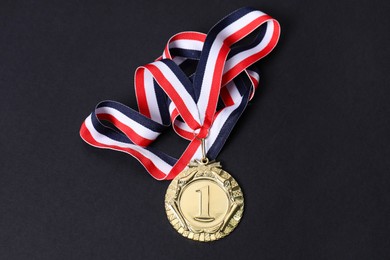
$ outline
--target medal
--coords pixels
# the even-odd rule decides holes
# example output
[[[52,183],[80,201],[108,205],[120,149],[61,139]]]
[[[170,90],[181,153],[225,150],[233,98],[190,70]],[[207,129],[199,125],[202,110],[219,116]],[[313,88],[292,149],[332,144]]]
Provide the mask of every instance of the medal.
[[[215,160],[235,124],[253,96],[259,81],[259,72],[255,63],[271,52],[278,42],[280,31],[279,23],[270,16],[252,8],[247,7],[239,9],[222,19],[206,34],[191,31],[179,33],[169,39],[161,56],[152,62],[136,69],[134,83],[139,112],[115,101],[102,101],[84,121],[80,130],[80,135],[83,140],[94,147],[124,152],[136,158],[156,180],[172,180],[165,195],[165,209],[169,222],[182,236],[198,241],[206,242],[220,239],[232,232],[241,220],[244,208],[244,197],[241,189],[236,180]],[[189,141],[188,146],[178,159],[149,146],[160,134],[171,126],[179,136]],[[249,36],[252,42],[240,41]]]
[[[244,202],[242,191],[235,179],[228,173],[222,169],[220,163],[214,161],[210,163],[203,153],[203,158],[190,163],[188,168],[177,175],[168,187],[165,198],[165,206],[168,219],[174,228],[185,237],[195,240],[205,242],[216,240],[222,238],[230,233],[238,224],[243,214]],[[204,151],[204,141],[202,141],[202,148]]]

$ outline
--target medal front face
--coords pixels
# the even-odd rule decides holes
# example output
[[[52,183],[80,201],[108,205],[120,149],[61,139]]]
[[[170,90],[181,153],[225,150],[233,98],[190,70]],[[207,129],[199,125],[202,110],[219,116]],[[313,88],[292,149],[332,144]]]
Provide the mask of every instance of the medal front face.
[[[191,162],[188,168],[181,172],[171,183],[168,188],[165,198],[165,206],[168,219],[174,228],[185,237],[195,240],[205,242],[219,239],[229,234],[238,224],[243,214],[244,200],[241,189],[236,181],[230,174],[223,170],[218,162],[203,163],[199,162]]]

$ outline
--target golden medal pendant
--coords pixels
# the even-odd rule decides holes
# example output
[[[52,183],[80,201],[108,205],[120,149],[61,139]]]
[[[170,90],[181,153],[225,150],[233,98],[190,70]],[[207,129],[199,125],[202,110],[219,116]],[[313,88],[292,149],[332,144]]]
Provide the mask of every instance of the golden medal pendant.
[[[204,140],[202,140],[203,159],[199,160],[191,161],[187,168],[177,175],[172,181],[168,187],[165,198],[165,208],[168,219],[174,228],[183,236],[196,241],[207,242],[220,239],[232,232],[241,220],[244,208],[244,199],[242,191],[236,180],[227,172],[223,170],[219,162],[214,161],[210,161],[205,157],[204,146]]]

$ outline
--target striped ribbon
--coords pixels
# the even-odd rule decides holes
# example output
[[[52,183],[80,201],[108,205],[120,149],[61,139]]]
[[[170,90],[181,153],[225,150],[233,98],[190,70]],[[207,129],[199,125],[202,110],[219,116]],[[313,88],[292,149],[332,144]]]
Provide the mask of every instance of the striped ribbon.
[[[186,167],[191,160],[201,158],[201,138],[205,139],[206,152],[209,159],[215,159],[225,142],[232,129],[248,103],[252,98],[259,81],[259,72],[253,64],[271,52],[278,42],[280,31],[279,23],[267,14],[249,7],[245,7],[237,10],[221,20],[206,34],[191,31],[178,33],[169,39],[161,57],[152,62],[136,69],[134,83],[139,112],[114,101],[101,101],[95,109],[84,121],[80,130],[81,138],[90,145],[100,148],[116,150],[130,154],[138,160],[156,180],[171,180]],[[174,158],[149,146],[170,124],[179,136],[190,141],[180,158]]]

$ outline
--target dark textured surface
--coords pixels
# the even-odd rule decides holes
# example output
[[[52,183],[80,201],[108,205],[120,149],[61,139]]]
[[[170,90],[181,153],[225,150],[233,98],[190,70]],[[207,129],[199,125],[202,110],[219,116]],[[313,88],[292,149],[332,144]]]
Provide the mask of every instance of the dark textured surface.
[[[102,2],[64,1],[60,4],[53,1],[0,1],[0,205],[0,259],[387,259],[390,254],[390,146],[389,2],[383,1],[209,1],[140,1]],[[166,41],[172,34],[185,30],[206,31],[221,18],[237,8],[246,5],[254,6],[280,20],[282,35],[279,45],[262,63],[261,89],[240,120],[219,157],[225,167],[239,182],[245,194],[246,203],[243,221],[229,237],[215,243],[203,244],[187,240],[177,234],[166,219],[163,201],[168,182],[158,182],[151,178],[136,160],[124,154],[92,148],[81,141],[78,135],[79,126],[98,101],[105,99],[118,100],[134,107],[133,73],[137,66],[150,62],[160,54]],[[172,133],[165,134],[159,144],[165,150],[177,155],[186,144]]]

